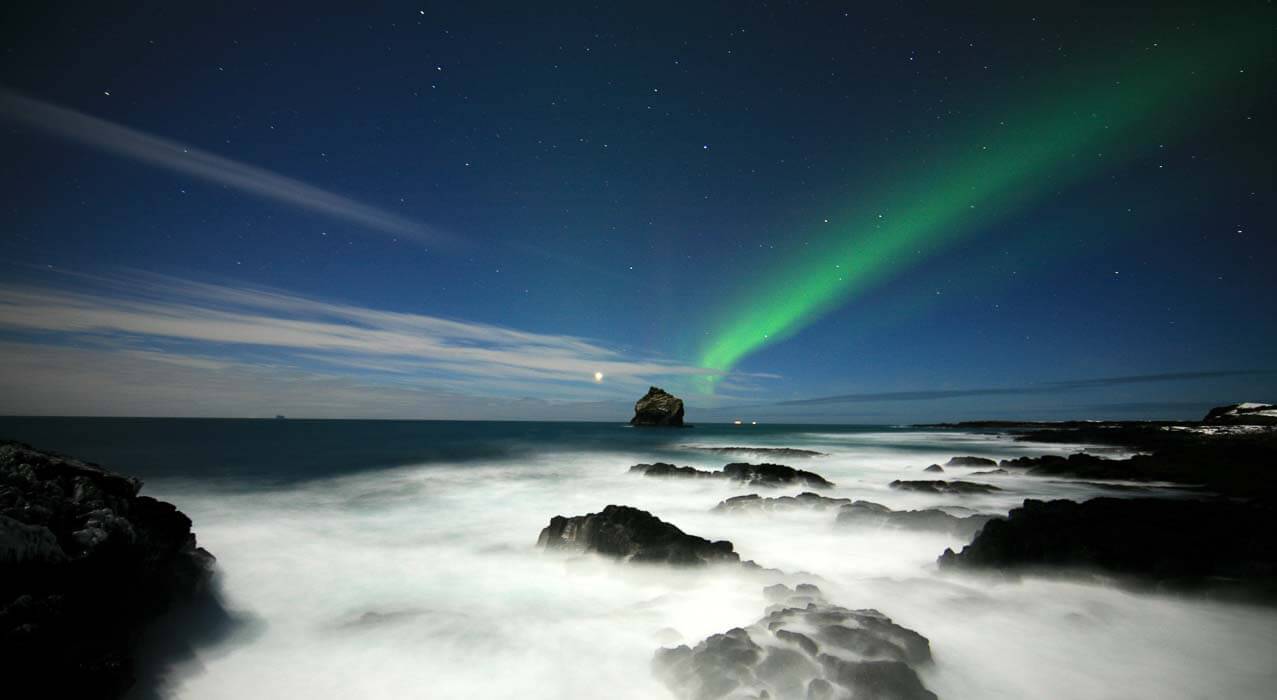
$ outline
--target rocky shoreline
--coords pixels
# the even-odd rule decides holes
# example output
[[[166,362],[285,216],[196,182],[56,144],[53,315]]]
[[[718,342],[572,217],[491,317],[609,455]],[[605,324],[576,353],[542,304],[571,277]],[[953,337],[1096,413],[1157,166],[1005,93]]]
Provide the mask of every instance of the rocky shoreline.
[[[11,697],[121,697],[159,660],[141,651],[156,622],[183,609],[200,608],[216,617],[220,608],[211,589],[215,558],[197,544],[190,519],[173,505],[139,494],[142,482],[73,458],[40,451],[21,443],[0,442],[0,663],[4,668],[4,687]],[[158,654],[180,654],[184,639],[166,638]]]

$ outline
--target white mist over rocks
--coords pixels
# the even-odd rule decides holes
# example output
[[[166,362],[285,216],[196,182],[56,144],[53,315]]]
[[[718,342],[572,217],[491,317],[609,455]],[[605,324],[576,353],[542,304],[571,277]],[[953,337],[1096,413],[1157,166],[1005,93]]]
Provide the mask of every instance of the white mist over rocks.
[[[176,673],[165,692],[181,698],[589,698],[646,699],[674,697],[649,671],[654,651],[662,645],[685,644],[759,620],[767,604],[759,577],[729,566],[691,570],[619,564],[601,558],[540,551],[534,543],[552,515],[581,515],[617,503],[642,508],[696,536],[731,540],[742,558],[791,572],[809,572],[831,602],[851,608],[873,608],[929,638],[936,663],[917,668],[925,684],[942,698],[1267,698],[1276,684],[1277,613],[1269,609],[1131,592],[1097,584],[1030,578],[1015,582],[939,572],[935,560],[946,547],[960,548],[966,542],[940,534],[834,526],[835,510],[743,514],[710,512],[721,499],[740,494],[793,495],[805,489],[758,490],[719,480],[659,479],[626,473],[632,464],[655,461],[652,454],[582,450],[534,453],[509,460],[397,467],[264,490],[152,478],[147,493],[178,504],[195,522],[201,544],[218,556],[228,608],[249,622]],[[1100,493],[1094,486],[1013,475],[977,478],[1005,488],[997,494],[959,497],[905,493],[887,488],[893,479],[926,479],[940,444],[949,454],[1001,457],[1070,452],[1077,447],[1018,444],[993,436],[945,433],[801,433],[728,443],[701,441],[689,430],[687,441],[704,446],[743,444],[815,449],[826,457],[775,460],[817,472],[838,484],[824,495],[875,501],[894,508],[961,506],[1002,515],[1027,497],[1080,499]],[[679,463],[712,470],[738,458],[689,450]],[[980,470],[948,468],[946,479]]]

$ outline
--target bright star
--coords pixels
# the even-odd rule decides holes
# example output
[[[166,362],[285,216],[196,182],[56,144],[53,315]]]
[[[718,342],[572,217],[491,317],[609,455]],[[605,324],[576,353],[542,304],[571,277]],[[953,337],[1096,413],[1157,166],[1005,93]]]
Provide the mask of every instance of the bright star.
[[[604,377],[603,373],[599,371],[596,371],[593,376],[595,383],[601,383]]]

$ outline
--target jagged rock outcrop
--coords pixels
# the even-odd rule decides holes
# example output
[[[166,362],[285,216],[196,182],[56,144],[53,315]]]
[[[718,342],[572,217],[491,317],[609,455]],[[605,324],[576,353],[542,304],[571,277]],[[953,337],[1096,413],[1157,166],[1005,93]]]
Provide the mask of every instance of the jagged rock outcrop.
[[[1000,491],[999,487],[987,484],[957,480],[952,481],[936,480],[895,480],[888,485],[892,488],[942,495],[965,495],[989,493]]]
[[[950,533],[965,538],[971,537],[997,516],[981,514],[957,516],[939,509],[897,511],[880,504],[867,501],[859,500],[840,508],[836,520],[839,525],[847,526],[887,528]]]
[[[680,700],[760,699],[779,700],[825,698],[866,698],[876,700],[935,700],[936,695],[925,688],[914,668],[932,662],[929,641],[918,633],[896,624],[876,610],[853,610],[827,603],[816,586],[800,584],[795,590],[782,585],[768,587],[764,593],[775,603],[763,618],[746,628],[737,628],[708,637],[691,648],[685,645],[657,650],[653,662],[653,672]]]
[[[190,519],[169,503],[138,494],[142,482],[69,457],[38,451],[20,443],[4,442],[0,444],[0,664],[3,689],[13,697],[119,697],[134,683],[139,673],[136,650],[150,622],[206,593],[212,573],[214,557],[197,546]]]
[[[1217,407],[1210,410],[1201,422],[1211,425],[1238,425],[1277,426],[1277,405],[1262,403],[1249,402]]]
[[[653,387],[635,403],[635,414],[630,421],[630,425],[643,426],[658,426],[679,427],[684,425],[684,405],[681,399],[657,387]]]
[[[1023,506],[1012,510],[1007,519],[990,521],[960,554],[947,549],[938,562],[945,568],[981,568],[1005,571],[1052,570],[1070,573],[1089,572],[1128,577],[1159,587],[1183,589],[1220,589],[1277,601],[1277,542],[1270,533],[1277,531],[1277,510],[1270,502],[1241,503],[1229,500],[1196,500],[1102,497],[1083,502],[1026,500]]]
[[[711,541],[689,534],[643,510],[621,505],[609,505],[600,512],[574,517],[555,516],[539,535],[538,546],[548,549],[564,549],[597,553],[629,562],[664,563],[679,565],[700,565],[718,562],[738,563],[740,559],[729,541]]]
[[[800,485],[816,488],[824,488],[833,487],[833,483],[816,473],[778,464],[760,464],[734,463],[726,465],[719,471],[701,470],[686,466],[682,467],[666,463],[633,465],[628,471],[654,477],[701,478],[715,478],[739,481],[751,486],[774,487]]]
[[[826,497],[812,492],[803,492],[796,496],[764,497],[757,494],[752,494],[733,497],[721,501],[713,510],[717,512],[768,512],[800,509],[823,510],[840,507],[852,503],[851,499]]]
[[[960,466],[968,467],[985,466],[996,466],[997,462],[993,459],[971,456],[961,456],[952,458],[944,465],[949,467]]]
[[[630,473],[636,473],[659,478],[726,478],[722,471],[717,472],[697,469],[689,466],[677,466],[672,464],[657,462],[659,463],[633,465],[629,470]]]

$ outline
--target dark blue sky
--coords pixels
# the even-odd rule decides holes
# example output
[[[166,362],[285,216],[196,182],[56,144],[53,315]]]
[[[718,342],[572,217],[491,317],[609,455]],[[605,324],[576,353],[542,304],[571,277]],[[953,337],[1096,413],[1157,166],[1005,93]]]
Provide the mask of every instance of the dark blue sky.
[[[1169,11],[902,4],[891,8],[829,3],[643,3],[623,7],[480,3],[369,3],[360,11],[295,3],[11,5],[3,10],[0,80],[8,101],[0,122],[0,185],[5,193],[0,273],[3,412],[449,417],[528,417],[615,418],[649,382],[676,388],[708,416],[732,417],[732,406],[855,394],[855,399],[749,412],[772,417],[860,422],[984,417],[1193,416],[1215,402],[1277,399],[1274,239],[1273,47],[1235,59],[1236,77],[1195,91],[1187,108],[1145,114],[1109,159],[1061,177],[948,243],[929,247],[796,331],[747,355],[707,393],[700,360],[723,310],[822,232],[818,224],[877,188],[904,189],[987,122],[1014,116],[1075,83],[1103,81],[1107,64],[1153,44],[1170,53],[1211,39],[1216,17],[1232,13],[1271,28],[1270,2]],[[148,157],[119,140],[115,126],[224,159],[228,181],[192,175],[177,158]],[[340,203],[326,207],[289,200],[275,177],[303,183]],[[922,397],[898,393],[985,389],[1032,390]],[[1050,390],[1053,381],[1116,380]],[[1120,378],[1184,373],[1145,382]]]

